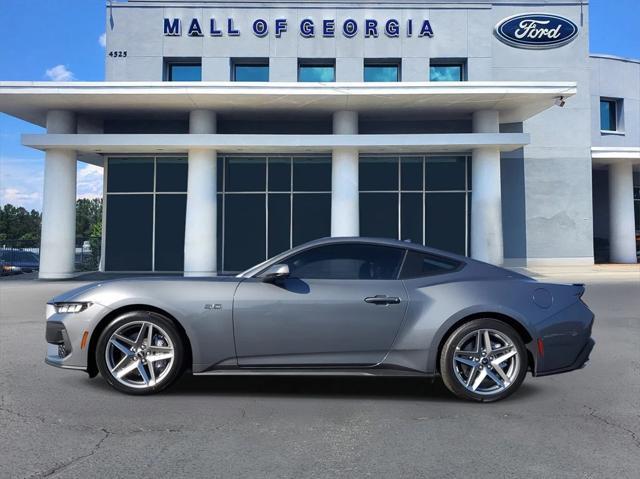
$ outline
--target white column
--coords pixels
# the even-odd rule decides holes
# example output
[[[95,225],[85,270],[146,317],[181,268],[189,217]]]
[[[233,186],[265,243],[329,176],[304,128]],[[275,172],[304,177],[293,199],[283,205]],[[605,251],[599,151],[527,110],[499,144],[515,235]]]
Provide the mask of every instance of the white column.
[[[636,263],[635,225],[633,191],[633,168],[630,161],[618,160],[609,166],[609,206],[610,210],[609,219],[610,259],[611,263]]]
[[[359,182],[358,163],[359,157],[357,148],[335,148],[332,153],[332,190],[331,213],[331,236],[359,236]],[[333,114],[333,133],[337,135],[344,134],[358,134],[358,113],[351,111],[340,111]]]
[[[502,264],[504,259],[501,199],[500,150],[496,147],[475,148],[472,153],[472,195],[471,218],[471,256],[475,259],[498,265]],[[488,110],[473,113],[473,133],[499,133],[499,119],[497,111]]]
[[[76,152],[72,150],[60,149],[51,149],[46,151],[41,236],[39,279],[61,279],[73,276],[75,268],[76,174]],[[48,112],[46,121],[47,133],[54,134],[76,134],[76,120],[73,112],[55,110]]]
[[[217,171],[216,150],[195,148],[188,151],[188,180],[185,231],[184,262],[184,276],[212,276],[216,274],[217,268]],[[189,130],[190,134],[211,134],[216,132],[216,116],[214,112],[203,110],[191,111]]]

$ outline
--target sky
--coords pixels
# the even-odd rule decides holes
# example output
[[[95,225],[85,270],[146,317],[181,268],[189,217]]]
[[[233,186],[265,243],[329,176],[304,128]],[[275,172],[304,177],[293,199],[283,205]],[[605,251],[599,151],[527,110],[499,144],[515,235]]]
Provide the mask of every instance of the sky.
[[[104,37],[106,22],[107,0],[0,0],[0,81],[100,81],[104,79]],[[41,211],[44,168],[44,153],[20,145],[20,134],[44,132],[40,128],[0,113],[0,206],[7,203]],[[592,53],[608,54],[640,59],[640,0],[590,0],[590,49]],[[100,197],[102,193],[102,168],[78,162],[78,198]]]

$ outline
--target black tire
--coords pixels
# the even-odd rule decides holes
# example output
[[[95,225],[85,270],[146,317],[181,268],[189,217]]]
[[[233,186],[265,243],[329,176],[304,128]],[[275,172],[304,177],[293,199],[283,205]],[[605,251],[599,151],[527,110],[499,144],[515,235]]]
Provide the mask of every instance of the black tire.
[[[440,372],[445,386],[454,394],[460,398],[480,402],[492,402],[504,399],[516,391],[522,383],[528,370],[528,355],[523,341],[519,334],[509,325],[499,320],[487,318],[485,319],[474,319],[460,326],[450,334],[443,346],[440,356]],[[472,333],[480,330],[494,330],[504,335],[511,341],[517,352],[518,369],[512,382],[503,389],[493,393],[487,392],[480,394],[472,391],[465,386],[454,369],[454,355],[457,345]],[[486,381],[491,382],[490,378]]]
[[[164,316],[154,312],[144,311],[131,311],[123,314],[115,319],[104,329],[99,338],[96,349],[96,363],[99,371],[104,379],[116,390],[133,395],[146,395],[160,392],[175,382],[181,375],[183,371],[185,346],[181,337],[173,322]],[[169,371],[163,370],[163,375],[156,384],[147,386],[141,385],[136,387],[125,384],[115,377],[107,364],[106,350],[113,333],[130,324],[134,327],[138,322],[150,323],[162,331],[162,338],[166,334],[170,340],[173,347],[173,360],[167,364]],[[147,374],[151,372],[149,368],[152,362],[145,363]],[[140,380],[144,382],[141,375]]]

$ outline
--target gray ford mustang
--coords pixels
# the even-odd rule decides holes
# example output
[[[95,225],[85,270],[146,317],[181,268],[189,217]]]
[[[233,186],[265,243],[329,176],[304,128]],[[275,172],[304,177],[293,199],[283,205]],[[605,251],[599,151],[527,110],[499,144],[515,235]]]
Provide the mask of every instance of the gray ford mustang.
[[[90,284],[56,297],[47,304],[47,364],[86,371],[93,378],[99,371],[111,386],[125,393],[140,394],[158,392],[173,383],[186,369],[197,375],[285,374],[441,376],[448,389],[461,398],[486,402],[500,400],[517,390],[529,370],[535,377],[583,368],[594,345],[591,333],[594,315],[582,301],[584,286],[541,283],[516,273],[464,257],[410,243],[392,240],[360,238],[325,238],[296,247],[234,277],[187,278],[159,277],[113,280]]]

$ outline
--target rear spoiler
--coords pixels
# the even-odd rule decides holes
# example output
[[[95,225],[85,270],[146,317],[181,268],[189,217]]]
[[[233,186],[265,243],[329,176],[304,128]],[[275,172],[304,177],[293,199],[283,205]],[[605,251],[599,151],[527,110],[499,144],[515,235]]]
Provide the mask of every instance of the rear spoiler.
[[[585,291],[585,284],[581,283],[574,283],[571,285],[577,288],[577,290],[575,294],[578,298],[581,298],[583,295]]]

